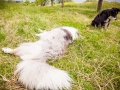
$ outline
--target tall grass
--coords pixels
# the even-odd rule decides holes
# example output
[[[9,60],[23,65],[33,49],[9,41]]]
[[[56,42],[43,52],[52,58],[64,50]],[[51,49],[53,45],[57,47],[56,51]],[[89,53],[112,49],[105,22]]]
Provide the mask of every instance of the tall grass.
[[[48,63],[56,67],[64,70],[68,72],[71,77],[74,81],[72,85],[72,90],[120,90],[120,14],[118,14],[118,20],[114,21],[111,22],[110,26],[108,31],[90,27],[90,24],[92,20],[97,14],[96,10],[97,4],[98,3],[82,3],[78,4],[74,3],[70,4],[65,4],[65,5],[64,9],[59,6],[60,5],[51,7],[49,6],[43,7],[30,5],[26,6],[22,3],[15,3],[8,3],[6,7],[4,9],[0,9],[0,48],[5,47],[10,47],[14,48],[15,47],[19,44],[23,42],[27,42],[36,41],[38,38],[34,34],[39,33],[39,29],[45,30],[49,30],[56,27],[65,26],[71,26],[77,28],[81,34],[84,38],[83,39],[79,39],[74,42],[68,47],[66,52],[62,58],[54,62],[53,63],[49,62]],[[16,83],[14,79],[15,79],[13,75],[15,67],[19,61],[19,58],[14,56],[15,55],[4,54],[1,50],[0,53],[0,90],[25,90],[24,88]],[[110,3],[107,2],[103,3],[103,9],[114,7],[116,7],[120,8],[120,3]]]

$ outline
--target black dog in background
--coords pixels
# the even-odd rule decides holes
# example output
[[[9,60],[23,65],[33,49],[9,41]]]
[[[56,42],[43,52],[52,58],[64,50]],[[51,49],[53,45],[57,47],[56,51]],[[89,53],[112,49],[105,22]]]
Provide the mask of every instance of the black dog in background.
[[[104,10],[95,17],[91,24],[93,26],[98,28],[99,26],[100,28],[104,27],[105,29],[108,28],[109,25],[111,20],[116,20],[117,19],[117,15],[119,11],[120,13],[120,9],[116,8],[111,8],[113,9],[108,9]]]

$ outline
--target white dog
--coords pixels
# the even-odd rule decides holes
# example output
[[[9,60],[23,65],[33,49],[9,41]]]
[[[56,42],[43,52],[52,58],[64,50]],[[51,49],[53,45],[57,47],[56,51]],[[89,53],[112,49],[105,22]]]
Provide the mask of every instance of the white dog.
[[[70,84],[72,81],[72,80],[66,72],[62,70],[56,68],[47,64],[46,61],[49,59],[53,61],[60,57],[65,53],[66,47],[70,44],[71,44],[74,39],[78,38],[79,34],[77,29],[70,27],[59,27],[61,28],[57,28],[50,30],[52,31],[46,31],[35,35],[40,36],[40,40],[39,40],[35,42],[24,43],[20,45],[16,48],[15,49],[7,48],[2,48],[2,50],[3,52],[12,54],[16,55],[20,57],[22,61],[18,64],[15,72],[15,76],[16,74],[20,77],[18,77],[18,81],[22,84],[27,88],[32,89],[36,89],[36,90],[40,89],[49,90],[55,90],[70,89]]]

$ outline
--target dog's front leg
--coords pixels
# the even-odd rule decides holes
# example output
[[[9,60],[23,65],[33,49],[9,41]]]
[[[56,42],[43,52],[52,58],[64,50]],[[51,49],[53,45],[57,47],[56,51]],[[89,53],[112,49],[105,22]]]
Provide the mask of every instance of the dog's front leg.
[[[17,51],[17,49],[6,48],[2,48],[2,51],[5,53],[13,54],[16,55]]]
[[[105,30],[108,30],[109,24],[110,23],[106,23],[105,26]]]
[[[109,24],[108,22],[107,29],[108,31],[109,25]]]

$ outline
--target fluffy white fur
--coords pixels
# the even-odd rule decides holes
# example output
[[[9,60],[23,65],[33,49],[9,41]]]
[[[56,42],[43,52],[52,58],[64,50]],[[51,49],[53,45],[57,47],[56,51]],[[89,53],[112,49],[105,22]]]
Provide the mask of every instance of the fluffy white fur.
[[[19,77],[18,81],[25,85],[27,88],[28,86],[30,90],[31,89],[35,88],[37,90],[39,89],[44,90],[42,89],[49,90],[49,89],[56,90],[63,90],[61,89],[65,88],[69,90],[70,88],[70,83],[68,83],[72,81],[72,80],[65,71],[60,70],[54,67],[42,62],[36,62],[32,60],[28,60],[30,61],[25,61],[18,64],[17,67],[17,71],[16,69],[15,74],[19,73]]]
[[[18,75],[18,81],[22,84],[27,88],[32,89],[37,89],[35,90],[42,89],[48,90],[50,89],[55,90],[70,89],[70,84],[72,81],[72,80],[67,73],[67,72],[64,71],[56,68],[47,64],[46,61],[49,59],[53,61],[57,59],[58,58],[62,57],[62,56],[65,52],[66,48],[74,39],[78,38],[79,34],[77,29],[70,27],[59,27],[61,28],[57,28],[50,30],[52,31],[45,31],[39,34],[35,34],[41,38],[38,41],[34,42],[24,43],[20,45],[16,48],[15,49],[7,48],[2,48],[2,52],[3,51],[6,53],[14,54],[20,57],[22,60],[17,66],[15,73],[15,75]]]

